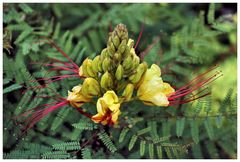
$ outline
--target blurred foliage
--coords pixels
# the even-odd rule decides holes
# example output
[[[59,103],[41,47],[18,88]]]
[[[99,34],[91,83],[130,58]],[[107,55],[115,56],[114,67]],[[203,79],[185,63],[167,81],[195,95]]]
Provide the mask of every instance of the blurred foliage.
[[[237,158],[237,96],[236,92],[237,86],[237,53],[236,49],[237,39],[237,21],[236,4],[88,4],[13,4],[3,3],[3,24],[4,28],[3,39],[3,104],[4,108],[3,139],[4,158],[15,159],[30,158],[34,159],[45,158],[101,159],[105,158],[114,159],[127,158],[131,159],[146,158]],[[118,126],[114,127],[103,126],[86,119],[70,107],[64,108],[45,117],[24,136],[20,136],[19,126],[14,123],[13,117],[40,104],[51,103],[51,99],[45,99],[32,97],[41,94],[54,94],[48,89],[33,89],[22,94],[26,87],[41,85],[33,80],[52,75],[43,67],[31,64],[31,62],[49,62],[48,56],[64,60],[60,54],[42,40],[41,36],[46,36],[53,39],[79,66],[86,57],[92,57],[99,53],[106,45],[108,31],[119,23],[124,23],[128,28],[130,37],[137,41],[138,35],[141,29],[141,24],[144,24],[143,35],[136,51],[140,57],[149,63],[157,63],[162,69],[163,79],[175,86],[179,87],[201,72],[218,63],[224,75],[213,83],[210,89],[212,95],[198,100],[193,103],[166,108],[146,106],[137,102],[132,102],[127,105],[121,105],[122,112]],[[65,97],[68,90],[81,81],[73,78],[56,83],[52,83],[50,87]],[[93,113],[95,112],[95,106],[86,103],[83,108]]]

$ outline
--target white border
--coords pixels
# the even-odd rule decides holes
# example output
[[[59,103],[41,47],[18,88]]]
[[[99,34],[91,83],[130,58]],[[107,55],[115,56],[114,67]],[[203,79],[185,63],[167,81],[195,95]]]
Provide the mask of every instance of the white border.
[[[210,0],[212,1],[206,0],[197,1],[185,0],[180,1],[178,0],[149,0],[140,0],[142,1],[136,0],[110,0],[106,1],[98,0],[64,0],[40,0],[36,1],[32,0],[2,0],[4,1],[0,3],[0,18],[1,22],[3,22],[2,18],[3,14],[3,3],[237,3],[238,9],[240,5],[237,0],[232,1],[226,0],[216,1],[218,0]],[[2,94],[3,86],[2,88],[3,70],[3,58],[2,60],[3,54],[2,47],[3,29],[3,25],[2,23],[0,30],[0,34],[1,38],[0,40],[1,50],[0,55],[1,55],[0,59],[1,67],[0,73],[1,73],[0,85],[1,85],[0,93]],[[1,119],[1,128],[0,139],[1,137],[0,145],[3,151],[3,123],[3,94],[0,100],[1,108],[1,115],[0,113]],[[237,85],[238,93],[239,94],[240,90],[239,83],[240,70],[239,51],[240,53],[239,45],[240,45],[238,40],[237,45],[238,45],[237,49],[238,55],[237,53],[238,59],[238,66],[237,64],[238,72],[238,78]],[[237,156],[239,159],[240,152],[239,145],[240,147],[239,137],[238,139]],[[239,116],[240,110],[238,110],[238,132],[239,130],[240,125]],[[238,37],[240,33],[239,29],[240,29],[239,25],[238,24],[237,35]],[[227,161],[229,160],[225,160],[218,159],[212,161],[219,161],[219,160],[223,161]],[[238,22],[240,22],[239,13],[237,13],[238,17]],[[238,104],[239,106],[240,96],[238,95]],[[185,159],[180,159],[176,160],[170,160],[172,161],[176,161],[183,160]],[[3,152],[1,152],[1,159],[3,159]],[[199,161],[205,161],[209,159],[207,159],[202,159]],[[27,160],[30,161],[40,161],[40,159],[38,160]],[[119,161],[124,161],[128,159],[123,159],[125,160],[116,160]],[[94,159],[94,161],[101,161],[103,160],[98,160]],[[15,161],[13,160],[5,160],[8,161]],[[20,161],[27,161],[25,160],[17,160]],[[138,160],[130,160],[133,161],[140,161]],[[191,159],[190,161],[196,161],[192,159]],[[50,161],[56,161],[54,160],[47,160]],[[86,160],[80,160],[83,161],[88,161]],[[67,160],[70,161],[74,161],[72,160]],[[114,160],[109,160],[112,161],[116,161]],[[146,161],[150,161],[149,159]],[[157,161],[161,161],[163,160],[159,160]]]

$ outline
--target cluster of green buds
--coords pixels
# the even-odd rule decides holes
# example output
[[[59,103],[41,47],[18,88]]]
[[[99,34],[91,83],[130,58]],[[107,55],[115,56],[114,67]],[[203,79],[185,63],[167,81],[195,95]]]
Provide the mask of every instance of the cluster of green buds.
[[[102,50],[100,55],[97,55],[93,60],[86,58],[80,68],[80,75],[87,77],[83,84],[83,89],[89,89],[89,87],[95,87],[90,90],[83,91],[83,95],[88,96],[94,95],[98,95],[102,96],[106,91],[112,90],[117,93],[123,92],[121,96],[125,97],[121,100],[125,100],[130,101],[134,87],[140,80],[142,76],[147,69],[147,65],[146,62],[140,63],[140,58],[136,55],[134,47],[134,41],[128,38],[128,32],[126,26],[122,24],[116,26],[113,32],[109,32],[109,37],[107,43],[107,47]],[[89,85],[92,84],[92,86]]]

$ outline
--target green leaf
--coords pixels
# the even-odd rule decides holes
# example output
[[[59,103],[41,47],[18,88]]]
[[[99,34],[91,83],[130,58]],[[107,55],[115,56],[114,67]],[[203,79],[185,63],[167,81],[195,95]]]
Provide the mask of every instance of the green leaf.
[[[199,141],[199,131],[198,124],[196,120],[192,120],[190,123],[191,130],[191,134],[193,139],[195,143],[198,143]]]
[[[166,154],[169,159],[173,159],[173,157],[171,151],[169,147],[164,147]]]
[[[138,131],[137,134],[139,136],[144,134],[150,131],[151,131],[151,127],[146,127],[148,128],[145,128],[141,130]]]
[[[108,149],[113,153],[117,151],[117,149],[114,145],[112,141],[108,135],[107,135],[105,131],[100,131],[102,132],[98,133],[98,135],[101,140]]]
[[[145,140],[141,140],[140,143],[140,156],[144,156],[146,144],[146,141]]]
[[[82,149],[82,153],[81,151],[83,159],[92,159],[91,150],[89,148],[86,148]]]
[[[208,22],[209,24],[213,24],[215,20],[215,4],[213,3],[212,2],[209,6],[208,15],[207,16]]]
[[[12,80],[8,78],[4,78],[3,81],[3,85],[7,84]]]
[[[81,149],[80,145],[78,141],[75,141],[71,142],[67,142],[54,144],[53,147],[55,150],[61,150],[65,151],[74,150],[80,150]]]
[[[78,129],[83,130],[92,130],[96,128],[96,124],[95,126],[91,121],[81,120],[77,123],[72,124],[72,126]]]
[[[159,145],[157,145],[157,154],[159,159],[160,159],[164,158],[162,156],[162,147]]]
[[[215,139],[214,138],[213,128],[211,123],[209,119],[210,118],[208,118],[204,120],[204,125],[208,135],[211,140]]]
[[[120,143],[123,142],[124,139],[126,135],[129,130],[129,128],[124,128],[121,132],[119,137],[119,141]]]
[[[150,159],[154,159],[154,147],[153,143],[149,143],[148,147],[149,149],[149,155]]]
[[[3,94],[5,94],[19,89],[22,88],[22,85],[20,85],[16,83],[12,85],[10,85],[10,86],[3,89]]]
[[[24,3],[20,3],[19,6],[25,13],[32,13],[33,11],[33,9],[28,5]]]
[[[176,133],[178,137],[182,136],[182,135],[184,128],[185,122],[185,118],[179,118],[181,119],[177,119],[176,124]]]
[[[216,116],[216,120],[215,118],[216,121],[216,125],[218,129],[219,128],[222,126],[222,116],[218,115],[220,116]]]
[[[65,159],[70,158],[70,154],[65,151],[52,151],[54,152],[51,151],[49,152],[47,152],[42,155],[42,158],[45,159]]]
[[[129,141],[129,146],[128,147],[129,151],[133,148],[137,140],[137,135],[133,135],[131,138],[130,143]]]

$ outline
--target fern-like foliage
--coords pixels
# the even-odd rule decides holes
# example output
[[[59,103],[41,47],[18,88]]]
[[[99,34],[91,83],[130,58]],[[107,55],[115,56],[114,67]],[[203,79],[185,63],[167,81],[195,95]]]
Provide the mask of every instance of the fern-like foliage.
[[[236,31],[237,27],[236,10],[224,4],[99,4],[50,4],[3,3],[3,10],[3,143],[3,159],[10,159],[130,159],[149,158],[153,159],[184,158],[193,158],[197,159],[206,158],[237,158],[237,122],[236,65]],[[69,78],[56,83],[49,84],[47,88],[36,88],[48,83],[40,79],[67,73],[52,71],[42,63],[53,63],[50,58],[67,61],[58,51],[47,43],[45,37],[55,42],[79,67],[85,58],[92,58],[102,50],[106,45],[109,29],[120,23],[124,23],[129,31],[129,37],[134,39],[136,44],[142,25],[144,26],[141,39],[136,49],[136,53],[149,64],[158,64],[161,68],[163,80],[178,88],[182,86],[199,73],[212,66],[218,64],[223,72],[223,77],[216,80],[208,90],[210,95],[187,104],[165,108],[147,106],[137,101],[121,105],[121,113],[118,124],[113,127],[96,124],[79,114],[77,110],[68,106],[45,117],[31,129],[25,136],[21,136],[21,124],[15,122],[13,118],[37,106],[54,102],[52,98],[38,98],[43,95],[52,96],[59,94],[66,97],[68,90],[83,81],[76,78]],[[96,114],[96,105],[86,104],[81,109],[92,114]],[[230,14],[224,11],[233,12]]]

